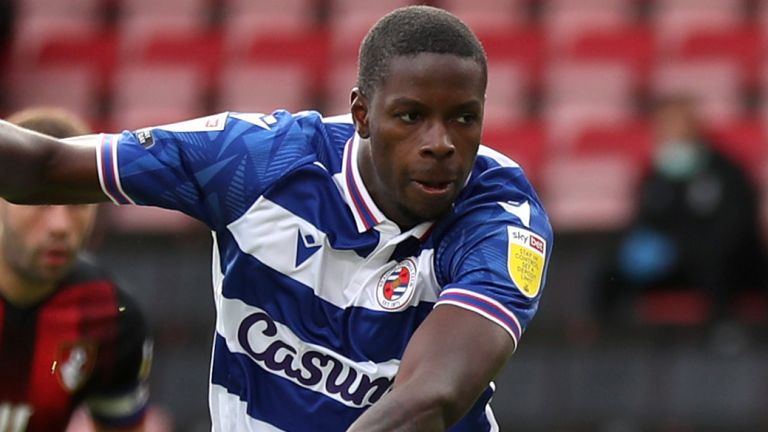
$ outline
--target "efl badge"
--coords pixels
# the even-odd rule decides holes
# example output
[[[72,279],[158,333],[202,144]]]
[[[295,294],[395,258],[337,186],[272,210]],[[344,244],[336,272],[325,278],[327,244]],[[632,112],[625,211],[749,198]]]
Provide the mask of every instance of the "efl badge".
[[[512,280],[518,288],[526,297],[531,298],[535,297],[540,291],[545,261],[546,251],[546,241],[541,237],[525,229],[509,225],[508,230],[509,241],[508,252],[508,271]]]
[[[378,303],[386,310],[397,310],[408,304],[413,296],[417,273],[415,262],[411,259],[406,259],[397,264],[394,269],[384,274],[379,281],[376,294]]]
[[[73,393],[81,388],[87,381],[93,371],[95,365],[96,355],[96,349],[94,345],[88,342],[82,341],[72,342],[64,343],[59,346],[56,358],[52,368],[52,373],[54,373],[62,387],[68,392]]]

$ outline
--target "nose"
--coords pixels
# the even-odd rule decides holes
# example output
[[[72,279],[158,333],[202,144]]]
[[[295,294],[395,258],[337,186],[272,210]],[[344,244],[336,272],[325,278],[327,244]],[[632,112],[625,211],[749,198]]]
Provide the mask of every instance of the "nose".
[[[73,229],[75,225],[74,216],[70,206],[52,205],[53,206],[48,206],[45,213],[46,227],[50,235],[57,237],[66,237]]]
[[[451,157],[456,151],[453,141],[445,125],[441,122],[434,122],[429,128],[423,137],[423,143],[420,150],[422,156],[430,157],[438,159],[445,159]]]

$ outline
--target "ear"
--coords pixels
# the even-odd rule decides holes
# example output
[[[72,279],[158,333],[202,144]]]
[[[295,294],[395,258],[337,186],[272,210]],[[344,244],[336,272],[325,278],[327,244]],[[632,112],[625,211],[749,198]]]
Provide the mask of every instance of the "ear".
[[[368,119],[369,105],[369,100],[357,87],[352,90],[351,97],[351,110],[353,122],[358,135],[362,138],[367,138],[370,136]]]

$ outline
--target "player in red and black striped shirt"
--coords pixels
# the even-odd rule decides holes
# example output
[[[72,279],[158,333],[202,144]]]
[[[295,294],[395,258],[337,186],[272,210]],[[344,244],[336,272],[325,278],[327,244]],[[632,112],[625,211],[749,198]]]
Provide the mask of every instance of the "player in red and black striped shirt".
[[[44,206],[20,206],[0,200],[0,432],[40,432],[63,431],[74,409],[85,402],[98,431],[142,431],[148,396],[146,381],[151,359],[151,344],[147,338],[143,318],[136,306],[101,269],[79,256],[80,250],[92,227],[96,208],[91,205]],[[86,133],[78,121],[59,111],[37,110],[18,114],[9,120],[15,123],[60,138]]]

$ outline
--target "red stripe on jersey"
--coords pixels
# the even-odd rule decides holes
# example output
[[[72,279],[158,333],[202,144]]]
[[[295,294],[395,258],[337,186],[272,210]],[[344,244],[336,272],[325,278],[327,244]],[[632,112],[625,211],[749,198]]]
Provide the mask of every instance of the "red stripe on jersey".
[[[60,289],[39,310],[35,350],[31,366],[28,401],[34,406],[36,413],[31,417],[29,431],[63,430],[75,405],[81,402],[80,390],[104,365],[110,370],[114,353],[109,351],[99,351],[98,347],[108,345],[116,338],[117,330],[116,319],[117,311],[114,287],[107,281],[96,280],[77,284]]]

